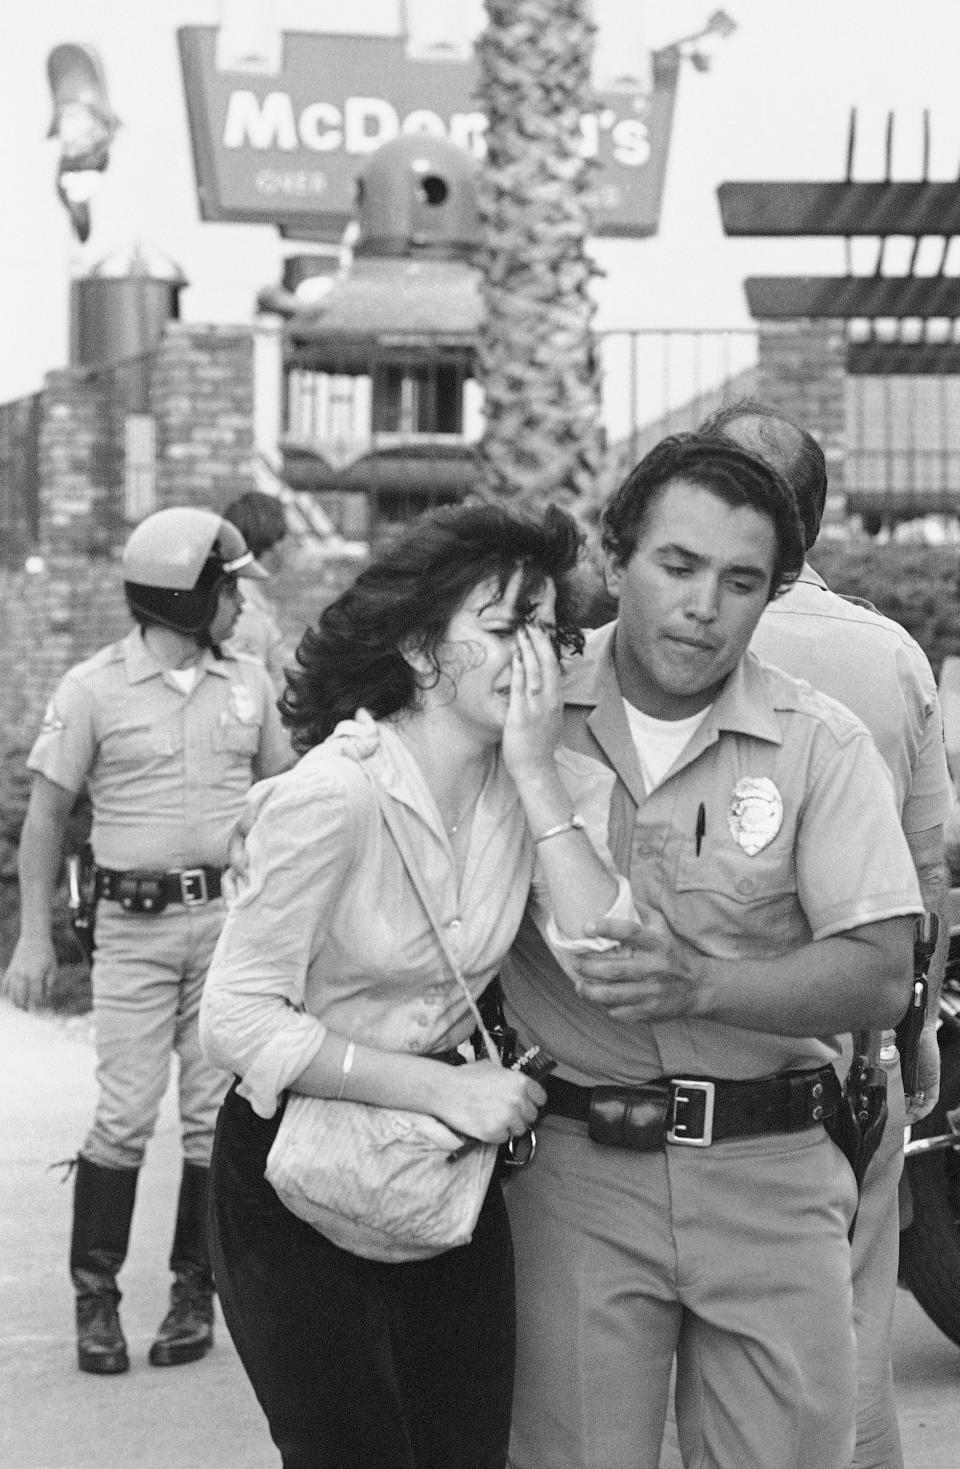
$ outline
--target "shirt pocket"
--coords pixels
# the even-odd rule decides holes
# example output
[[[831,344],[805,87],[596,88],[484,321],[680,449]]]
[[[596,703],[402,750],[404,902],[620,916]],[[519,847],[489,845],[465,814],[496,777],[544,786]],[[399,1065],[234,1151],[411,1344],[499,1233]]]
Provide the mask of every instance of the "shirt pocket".
[[[173,756],[182,746],[182,736],[179,730],[163,725],[144,725],[144,726],[115,730],[106,735],[103,742],[104,758],[117,765],[134,767],[143,766],[156,759]]]
[[[720,946],[717,952],[747,957],[752,953],[767,953],[810,937],[798,896],[797,876],[792,854],[775,845],[751,857],[732,844],[705,849],[699,858],[690,852],[681,856],[674,885],[681,929],[697,942],[711,933]]]
[[[254,757],[259,750],[261,730],[259,723],[248,723],[233,719],[228,719],[215,727],[213,733],[213,749],[218,753],[226,753]]]

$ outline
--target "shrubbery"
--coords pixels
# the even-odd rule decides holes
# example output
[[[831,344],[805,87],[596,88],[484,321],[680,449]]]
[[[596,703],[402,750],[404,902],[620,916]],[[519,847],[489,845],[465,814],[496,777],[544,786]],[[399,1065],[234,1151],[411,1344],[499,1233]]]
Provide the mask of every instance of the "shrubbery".
[[[833,591],[866,599],[880,611],[905,626],[925,651],[938,678],[943,657],[960,654],[960,603],[957,592],[957,575],[960,556],[956,548],[895,544],[880,546],[870,542],[819,540],[809,559]]]

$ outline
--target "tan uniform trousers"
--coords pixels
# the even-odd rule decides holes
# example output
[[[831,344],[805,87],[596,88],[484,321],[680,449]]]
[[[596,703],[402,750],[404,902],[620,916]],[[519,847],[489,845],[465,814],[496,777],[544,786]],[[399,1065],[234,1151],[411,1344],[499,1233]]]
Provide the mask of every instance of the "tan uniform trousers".
[[[898,1187],[903,1165],[903,1132],[905,1124],[905,1106],[898,1054],[883,1063],[887,1076],[888,1119],[880,1147],[871,1161],[862,1188],[852,1249],[853,1300],[857,1348],[857,1445],[850,1469],[902,1469],[903,1460],[892,1373],[890,1342],[897,1289],[899,1254],[899,1212]],[[669,1411],[660,1469],[680,1469],[681,1461],[674,1415]],[[849,1046],[840,1068],[844,1073],[849,1064]]]
[[[846,1469],[853,1451],[856,1372],[849,1248],[846,1237],[857,1194],[847,1162],[820,1129],[641,1154],[594,1145],[582,1124],[551,1116],[538,1127],[539,1146],[534,1164],[510,1180],[505,1190],[514,1235],[517,1267],[518,1354],[511,1469],[658,1469],[674,1356],[677,1362],[676,1409],[681,1450],[688,1469]]]
[[[177,1056],[179,1109],[185,1161],[208,1167],[217,1113],[231,1077],[208,1064],[201,1053],[198,1036],[198,1013],[204,981],[226,912],[222,900],[195,908],[173,903],[156,915],[126,913],[116,902],[100,901],[96,916],[96,947],[92,978],[98,1096],[94,1120],[81,1152],[87,1159],[107,1168],[134,1168],[140,1166],[170,1079],[172,1057]]]

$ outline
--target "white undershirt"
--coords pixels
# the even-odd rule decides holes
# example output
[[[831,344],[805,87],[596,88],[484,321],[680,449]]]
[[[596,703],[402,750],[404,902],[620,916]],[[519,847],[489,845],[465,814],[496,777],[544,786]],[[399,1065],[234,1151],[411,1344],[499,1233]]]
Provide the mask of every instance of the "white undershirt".
[[[712,704],[689,717],[677,720],[663,720],[646,715],[624,699],[624,708],[646,788],[650,791],[663,780],[709,712]]]
[[[190,693],[196,681],[198,670],[197,666],[193,665],[182,669],[168,669],[170,676],[185,695]]]

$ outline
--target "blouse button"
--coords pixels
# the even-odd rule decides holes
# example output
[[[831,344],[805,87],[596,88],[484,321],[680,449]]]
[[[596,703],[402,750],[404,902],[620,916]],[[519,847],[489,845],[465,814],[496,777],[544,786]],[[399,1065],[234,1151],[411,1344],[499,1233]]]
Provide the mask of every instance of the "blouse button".
[[[736,890],[739,896],[749,896],[755,892],[757,884],[755,879],[751,877],[745,877],[738,880],[736,884]]]

